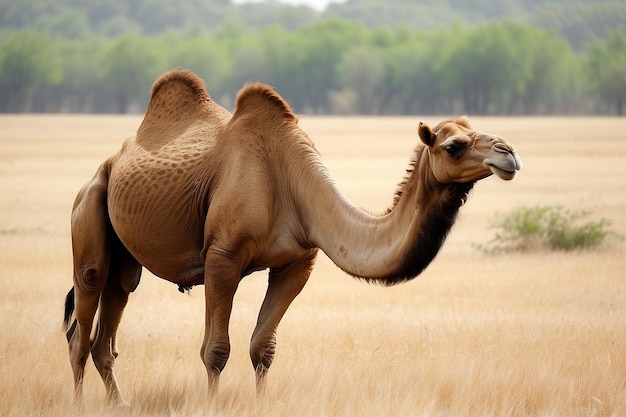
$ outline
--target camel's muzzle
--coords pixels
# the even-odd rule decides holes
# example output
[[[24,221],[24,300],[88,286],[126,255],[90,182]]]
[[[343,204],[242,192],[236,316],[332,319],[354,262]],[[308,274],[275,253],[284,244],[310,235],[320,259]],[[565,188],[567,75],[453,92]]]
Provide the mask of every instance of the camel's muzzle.
[[[504,180],[512,180],[515,176],[517,171],[522,170],[522,161],[513,148],[509,145],[503,142],[499,142],[494,144],[491,150],[489,157],[485,159],[484,164],[489,167],[492,173]]]

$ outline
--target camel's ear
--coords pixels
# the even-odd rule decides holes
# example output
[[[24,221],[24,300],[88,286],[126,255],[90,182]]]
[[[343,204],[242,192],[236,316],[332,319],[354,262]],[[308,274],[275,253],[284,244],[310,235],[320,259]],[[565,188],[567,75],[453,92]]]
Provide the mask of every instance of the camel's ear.
[[[420,122],[418,128],[418,134],[423,143],[430,147],[434,145],[436,137],[436,135],[427,124]]]

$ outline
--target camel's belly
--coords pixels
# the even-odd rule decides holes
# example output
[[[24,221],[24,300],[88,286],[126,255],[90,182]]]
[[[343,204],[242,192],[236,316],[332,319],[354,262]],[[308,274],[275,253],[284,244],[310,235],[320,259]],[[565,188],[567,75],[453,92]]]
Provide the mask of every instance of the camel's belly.
[[[188,282],[202,279],[204,263],[201,257],[201,246],[196,243],[195,234],[176,227],[181,225],[171,224],[159,225],[139,220],[137,222],[128,224],[128,221],[121,222],[112,214],[111,219],[113,227],[124,245],[138,261],[155,275],[176,283],[188,285],[196,285]],[[169,230],[180,230],[176,233],[165,232]]]
[[[164,176],[153,175],[149,172],[117,172],[114,168],[109,182],[108,197],[108,210],[112,225],[123,244],[140,263],[156,275],[174,282],[186,284],[180,281],[198,280],[197,275],[202,275],[203,261],[200,255],[203,243],[203,235],[204,215],[198,206],[197,197],[184,183],[175,185]]]

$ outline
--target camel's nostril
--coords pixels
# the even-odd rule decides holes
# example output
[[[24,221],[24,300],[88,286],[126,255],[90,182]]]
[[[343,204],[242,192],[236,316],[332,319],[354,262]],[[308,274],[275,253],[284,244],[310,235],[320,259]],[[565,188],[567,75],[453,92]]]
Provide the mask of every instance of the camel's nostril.
[[[493,145],[493,149],[498,152],[505,153],[514,153],[510,147],[504,143],[498,142]]]

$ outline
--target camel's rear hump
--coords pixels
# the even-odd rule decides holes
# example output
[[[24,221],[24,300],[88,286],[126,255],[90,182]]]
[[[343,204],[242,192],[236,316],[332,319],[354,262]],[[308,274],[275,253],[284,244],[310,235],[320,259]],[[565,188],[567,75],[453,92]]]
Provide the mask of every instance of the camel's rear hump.
[[[201,79],[190,71],[182,69],[176,69],[168,72],[157,79],[152,88],[152,95],[143,121],[137,132],[137,143],[149,149],[162,146],[176,139],[193,125],[201,125],[208,136],[215,137],[232,115],[228,111],[212,100]]]

